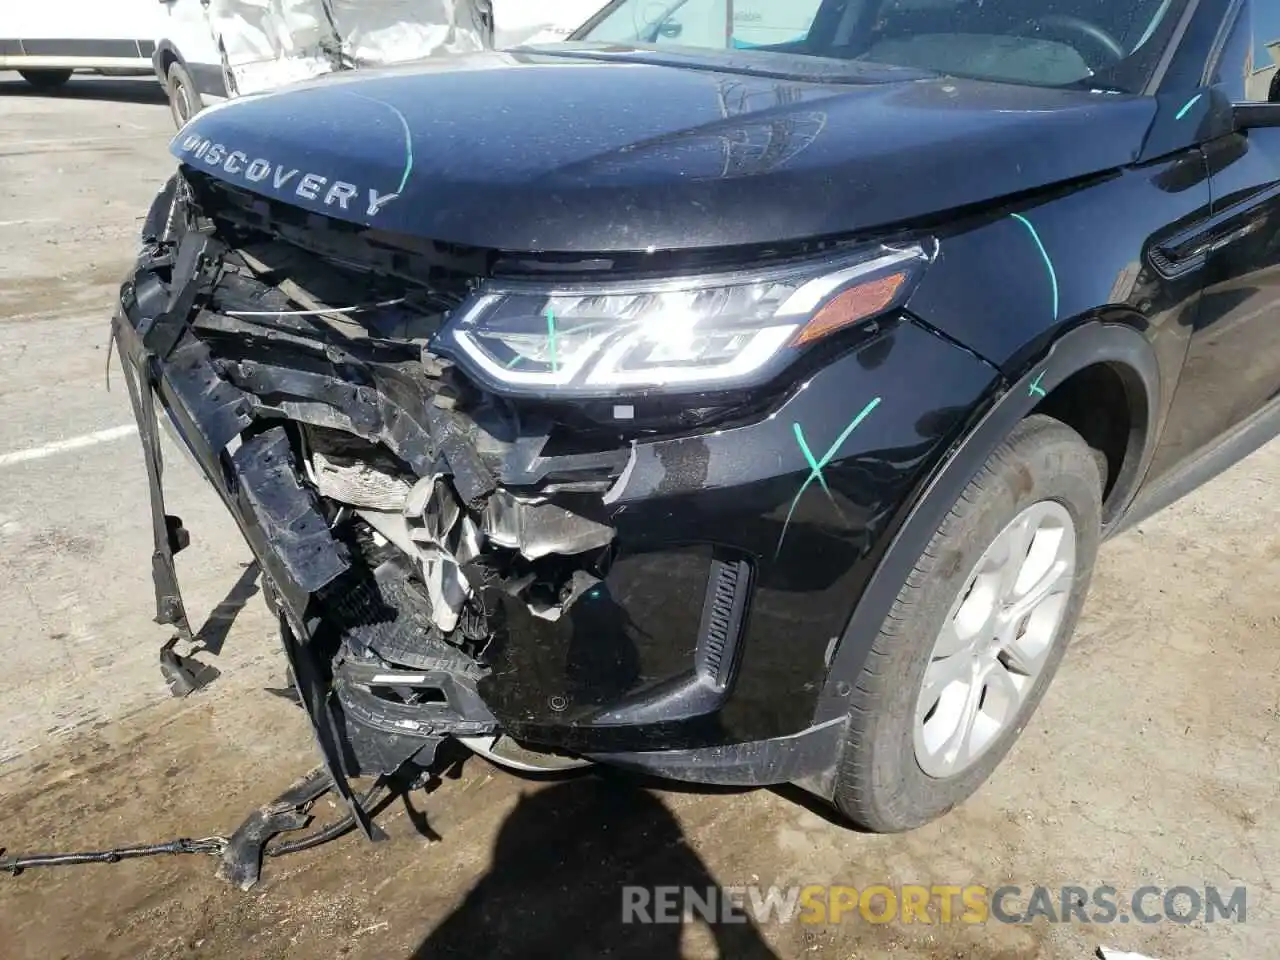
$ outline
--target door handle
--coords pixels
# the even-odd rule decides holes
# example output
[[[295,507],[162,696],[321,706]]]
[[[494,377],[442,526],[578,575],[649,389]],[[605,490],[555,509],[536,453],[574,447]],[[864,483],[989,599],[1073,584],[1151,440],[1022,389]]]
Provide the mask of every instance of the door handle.
[[[1149,254],[1152,265],[1162,277],[1169,280],[1180,278],[1205,266],[1210,255],[1250,235],[1266,225],[1268,208],[1280,201],[1280,184],[1271,184],[1213,214],[1200,223],[1169,238],[1162,244],[1153,246]]]
[[[1151,248],[1149,258],[1157,273],[1166,280],[1175,280],[1201,269],[1207,264],[1209,254],[1212,248],[1210,243],[1202,241],[1194,245],[1183,244],[1175,245],[1156,245]]]

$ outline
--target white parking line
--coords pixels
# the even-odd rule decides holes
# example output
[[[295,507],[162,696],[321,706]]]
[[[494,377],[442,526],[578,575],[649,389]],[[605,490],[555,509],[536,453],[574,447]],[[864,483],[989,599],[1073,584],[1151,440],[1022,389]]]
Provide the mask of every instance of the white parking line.
[[[122,135],[75,138],[50,138],[19,140],[9,141],[15,147],[29,148],[58,147],[80,148],[85,145],[112,143],[135,143],[136,139]]]
[[[0,467],[43,459],[70,451],[84,448],[134,435],[137,431],[136,425],[130,424],[111,428],[28,449],[16,451],[0,455]]]

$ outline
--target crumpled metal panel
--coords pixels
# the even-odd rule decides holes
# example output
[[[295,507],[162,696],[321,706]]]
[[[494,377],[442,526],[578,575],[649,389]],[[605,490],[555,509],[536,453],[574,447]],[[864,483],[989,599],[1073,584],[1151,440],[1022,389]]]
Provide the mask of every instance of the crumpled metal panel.
[[[333,32],[325,15],[321,0],[210,0],[207,13],[235,92],[241,95],[259,92],[321,75],[333,69],[332,58],[324,52],[323,43],[333,41]]]
[[[329,0],[334,20],[342,40],[342,51],[360,66],[392,64],[447,53],[468,53],[490,47],[489,23],[493,22],[488,0]]]
[[[357,507],[356,511],[371,527],[417,562],[430,602],[432,623],[445,635],[455,630],[474,588],[461,568],[479,557],[485,544],[518,551],[530,561],[556,554],[571,556],[606,547],[616,535],[616,530],[537,497],[521,497],[501,488],[490,494],[478,516],[466,510],[450,476],[436,472],[420,478],[411,486],[372,465],[338,466],[318,451],[313,454],[313,477],[322,494]],[[600,580],[582,570],[575,572],[555,603],[525,597],[531,614],[554,622]]]
[[[573,572],[566,589],[555,605],[536,602],[529,603],[529,610],[535,616],[551,622],[557,622],[575,602],[601,582],[599,578],[581,569]]]
[[[318,491],[321,495],[348,505],[382,511],[399,511],[403,508],[411,490],[411,486],[407,481],[387,473],[369,464],[358,461],[344,463],[333,460],[316,450],[312,455],[313,478]]]
[[[386,65],[444,54],[477,51],[491,46],[491,0],[209,0],[208,14],[236,94],[243,95],[263,91],[346,68]]]
[[[555,504],[518,498],[505,490],[498,490],[487,500],[483,517],[484,533],[491,542],[504,547],[518,550],[527,558],[533,560],[555,553],[569,555],[579,554],[608,545],[615,535],[614,529],[583,517]]]

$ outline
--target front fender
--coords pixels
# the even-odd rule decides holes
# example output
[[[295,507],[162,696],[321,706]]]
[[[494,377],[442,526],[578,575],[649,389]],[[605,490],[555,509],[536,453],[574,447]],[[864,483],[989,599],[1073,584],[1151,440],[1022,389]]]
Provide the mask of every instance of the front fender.
[[[1099,318],[1122,319],[1139,330],[1154,348],[1165,393],[1150,409],[1161,413],[1166,410],[1189,343],[1204,277],[1194,272],[1171,273],[1162,267],[1162,254],[1170,244],[1186,244],[1211,222],[1211,197],[1205,160],[1199,150],[1188,150],[1156,163],[1122,170],[1014,205],[992,208],[939,232],[939,255],[906,305],[914,315],[983,356],[1011,379],[1019,376],[1067,331]]]
[[[978,422],[936,470],[898,530],[869,581],[835,649],[813,723],[827,723],[847,714],[850,693],[883,623],[914,564],[964,489],[1014,427],[1034,410],[1044,396],[1081,369],[1105,361],[1130,369],[1152,406],[1161,394],[1160,369],[1150,342],[1130,326],[1098,322],[1087,324],[1064,335],[1010,387],[998,396]],[[1141,433],[1137,450],[1127,457],[1112,494],[1118,518],[1134,495],[1151,461],[1157,432],[1149,428]]]

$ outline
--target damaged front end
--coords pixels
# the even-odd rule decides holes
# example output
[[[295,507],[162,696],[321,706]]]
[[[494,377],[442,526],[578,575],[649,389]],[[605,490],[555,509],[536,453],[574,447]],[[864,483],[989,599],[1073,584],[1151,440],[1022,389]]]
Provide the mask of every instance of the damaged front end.
[[[113,328],[141,432],[151,486],[157,619],[190,635],[173,562],[187,535],[165,511],[158,425],[169,425],[231,511],[259,563],[300,695],[334,780],[356,807],[346,779],[430,761],[443,737],[455,737],[513,767],[545,771],[598,759],[708,783],[781,783],[829,769],[839,742],[840,722],[813,720],[836,639],[905,505],[991,378],[989,367],[900,314],[901,301],[933,257],[928,243],[834,245],[800,251],[767,251],[752,269],[686,256],[678,268],[654,258],[521,257],[396,234],[309,212],[185,166],[155,201]],[[903,389],[921,363],[932,373],[927,389]]]
[[[545,416],[526,416],[469,386],[427,344],[485,269],[484,259],[422,245],[420,250],[382,248],[354,231],[311,232],[312,243],[289,242],[302,231],[239,194],[196,196],[190,181],[176,177],[156,200],[135,274],[123,287],[114,331],[147,454],[156,536],[157,619],[190,636],[172,558],[187,540],[178,520],[165,514],[155,400],[239,522],[265,572],[267,598],[279,616],[295,677],[334,773],[390,773],[446,736],[494,738],[501,728],[477,692],[504,624],[504,604],[516,604],[540,621],[556,622],[609,572],[615,535],[601,500],[627,464],[627,446],[583,436],[549,450],[560,425]],[[570,762],[548,754],[549,767]]]

